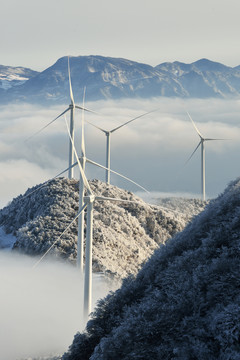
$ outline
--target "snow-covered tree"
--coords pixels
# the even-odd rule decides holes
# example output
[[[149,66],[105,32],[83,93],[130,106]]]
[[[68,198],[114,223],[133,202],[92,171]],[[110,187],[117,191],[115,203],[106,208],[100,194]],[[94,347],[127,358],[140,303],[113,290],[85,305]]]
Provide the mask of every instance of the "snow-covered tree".
[[[93,269],[121,279],[131,274],[136,274],[141,266],[152,254],[158,246],[179,231],[183,229],[189,219],[192,215],[188,216],[147,204],[138,197],[129,192],[93,179],[90,184],[94,193],[98,195],[126,199],[138,202],[138,204],[132,203],[104,202],[95,202],[94,209],[93,250]],[[7,233],[12,233],[18,238],[13,249],[29,255],[41,255],[47,251],[52,244],[61,234],[77,213],[79,196],[78,181],[61,178],[50,181],[44,186],[39,185],[29,190],[24,194],[14,199],[11,204],[0,211],[0,223]],[[77,220],[58,242],[50,252],[51,256],[60,257],[68,261],[75,262],[77,247]]]

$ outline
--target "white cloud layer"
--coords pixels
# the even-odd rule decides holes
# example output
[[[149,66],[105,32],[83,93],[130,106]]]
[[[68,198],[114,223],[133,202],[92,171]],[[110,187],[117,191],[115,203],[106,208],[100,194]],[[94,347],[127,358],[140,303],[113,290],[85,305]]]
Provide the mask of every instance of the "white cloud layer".
[[[240,100],[187,100],[160,98],[150,100],[136,100],[104,101],[90,103],[86,105],[102,115],[85,114],[85,119],[105,129],[109,130],[143,113],[156,109],[158,110],[131,123],[112,134],[111,149],[111,168],[133,179],[151,191],[166,192],[177,192],[200,193],[200,152],[199,150],[185,167],[184,164],[199,142],[199,138],[185,111],[187,108],[201,133],[206,137],[229,139],[225,141],[206,142],[206,191],[208,196],[213,197],[223,190],[228,183],[239,175],[238,162],[238,156],[240,145],[240,135],[239,120]],[[54,176],[66,168],[68,164],[68,139],[63,117],[59,119],[37,136],[25,141],[30,135],[46,124],[62,111],[62,107],[45,108],[27,105],[0,107],[0,163],[1,167],[0,190],[0,206],[4,205],[14,197],[28,188]],[[93,160],[105,165],[105,146],[106,138],[104,134],[87,123],[85,127],[87,156]],[[78,152],[80,151],[81,127],[81,113],[77,113],[75,138]],[[88,165],[87,174],[89,178],[97,178],[104,180],[104,171]],[[112,180],[113,184],[132,190],[137,191],[133,186],[113,175]],[[78,178],[78,169],[74,173]]]

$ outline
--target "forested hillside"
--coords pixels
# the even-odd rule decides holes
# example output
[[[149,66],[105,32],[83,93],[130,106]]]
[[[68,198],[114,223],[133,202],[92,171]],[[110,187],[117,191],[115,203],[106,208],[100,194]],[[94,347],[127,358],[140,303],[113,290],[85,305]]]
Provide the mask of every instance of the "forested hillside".
[[[240,179],[236,179],[216,200],[211,202],[202,213],[197,216],[182,232],[177,234],[158,249],[137,275],[136,279],[131,277],[125,280],[121,288],[100,301],[98,306],[87,325],[86,332],[77,334],[68,352],[63,356],[63,360],[84,360],[137,359],[216,360],[239,360],[240,348],[240,310],[239,306],[240,298]]]
[[[125,190],[94,180],[90,184],[94,194],[98,195],[131,200],[137,203],[103,202],[95,202],[94,208],[93,247],[93,271],[102,272],[121,279],[131,274],[137,274],[141,264],[147,260],[158,246],[163,243],[177,232],[182,230],[193,214],[182,214],[175,209],[174,211],[147,204],[137,196]],[[78,202],[79,196],[78,181],[61,178],[50,181],[44,186],[38,185],[30,189],[23,195],[18,196],[6,207],[0,211],[0,224],[6,232],[15,235],[17,239],[13,246],[13,250],[21,252],[25,254],[37,256],[44,254],[57,239],[77,214],[79,206]],[[75,263],[77,252],[77,220],[59,240],[50,252],[49,256],[60,258]],[[202,207],[198,206],[200,212]]]

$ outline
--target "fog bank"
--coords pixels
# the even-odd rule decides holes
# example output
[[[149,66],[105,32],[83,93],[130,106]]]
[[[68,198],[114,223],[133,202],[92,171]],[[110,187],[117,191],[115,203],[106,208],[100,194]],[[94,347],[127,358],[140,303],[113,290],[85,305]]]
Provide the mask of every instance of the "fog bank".
[[[4,252],[0,252],[0,282],[1,286],[0,309],[0,358],[6,360],[13,360],[37,356],[42,356],[50,354],[63,353],[68,347],[77,331],[83,330],[85,325],[83,319],[83,283],[79,271],[72,266],[56,262],[42,262],[38,267],[33,270],[32,267],[36,261],[36,259]],[[102,277],[95,275],[93,278],[93,290],[94,304],[97,299],[106,295],[110,288],[110,284],[105,281]]]

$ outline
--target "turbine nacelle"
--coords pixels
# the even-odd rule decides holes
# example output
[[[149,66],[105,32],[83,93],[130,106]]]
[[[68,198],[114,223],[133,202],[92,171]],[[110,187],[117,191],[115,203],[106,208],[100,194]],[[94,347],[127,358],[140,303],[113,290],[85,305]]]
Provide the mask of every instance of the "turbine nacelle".
[[[93,203],[94,202],[96,198],[94,194],[90,194],[92,195],[84,196],[84,202],[88,203],[86,204]]]

